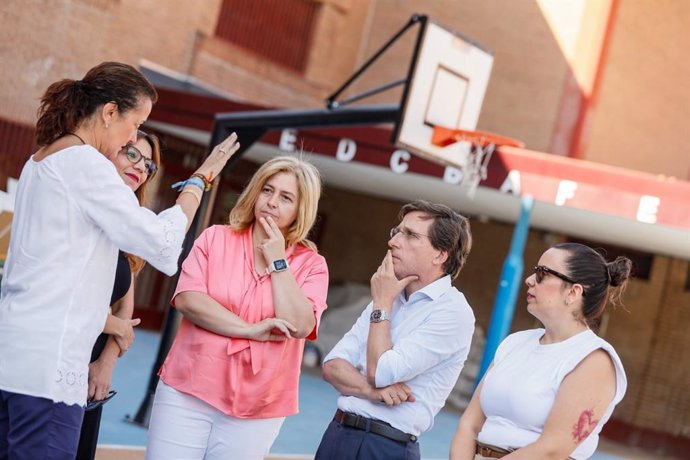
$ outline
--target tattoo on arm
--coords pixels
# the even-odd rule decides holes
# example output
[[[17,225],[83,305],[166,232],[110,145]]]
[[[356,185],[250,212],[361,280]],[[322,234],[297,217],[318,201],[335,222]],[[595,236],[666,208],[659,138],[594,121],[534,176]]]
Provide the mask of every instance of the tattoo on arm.
[[[573,440],[577,443],[581,442],[590,435],[592,431],[596,426],[599,421],[594,419],[594,414],[593,410],[589,409],[590,410],[585,410],[581,413],[577,422],[573,425],[572,436]]]

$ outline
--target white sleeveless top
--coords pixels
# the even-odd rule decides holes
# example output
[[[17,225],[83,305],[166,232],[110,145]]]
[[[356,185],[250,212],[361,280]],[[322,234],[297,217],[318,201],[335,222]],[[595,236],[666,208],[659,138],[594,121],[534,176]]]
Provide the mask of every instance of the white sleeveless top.
[[[616,373],[616,394],[593,431],[569,456],[577,460],[589,458],[596,450],[601,429],[609,418],[614,408],[622,399],[626,391],[627,381],[621,361],[611,345],[588,329],[562,342],[545,345],[539,343],[545,329],[534,329],[511,334],[501,344],[496,353],[492,369],[486,374],[480,398],[481,407],[487,418],[478,437],[479,442],[505,448],[519,448],[536,441],[541,434],[546,420],[554,403],[557,392],[563,379],[590,353],[600,348],[608,352],[614,364]]]

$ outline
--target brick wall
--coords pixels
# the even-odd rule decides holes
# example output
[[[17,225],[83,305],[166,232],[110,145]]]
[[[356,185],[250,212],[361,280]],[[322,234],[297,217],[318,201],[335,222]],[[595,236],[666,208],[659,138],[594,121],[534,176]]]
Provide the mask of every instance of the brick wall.
[[[690,141],[688,122],[690,118],[690,87],[687,83],[690,70],[686,53],[690,46],[689,19],[690,15],[690,2],[666,1],[653,2],[619,1],[612,28],[610,44],[603,68],[599,90],[591,120],[583,157],[588,160],[654,173],[677,177],[684,180],[690,179],[690,156],[687,152]]]

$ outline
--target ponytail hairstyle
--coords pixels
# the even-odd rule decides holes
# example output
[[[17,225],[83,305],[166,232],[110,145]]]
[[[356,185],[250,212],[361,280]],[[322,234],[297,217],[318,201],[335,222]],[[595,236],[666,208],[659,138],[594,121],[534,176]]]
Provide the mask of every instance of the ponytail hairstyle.
[[[142,97],[149,98],[153,104],[157,99],[157,93],[149,81],[140,72],[130,65],[116,62],[104,62],[89,70],[82,80],[63,79],[50,85],[41,99],[36,127],[36,143],[40,147],[50,144],[65,134],[73,132],[86,120],[93,116],[99,108],[109,102],[116,103],[120,114],[138,107]]]
[[[152,160],[160,170],[161,157],[160,141],[156,135],[147,133],[141,130],[137,130],[137,141],[143,139],[148,143],[151,148],[152,154]],[[125,256],[130,266],[130,269],[133,274],[139,273],[145,265],[145,261],[141,258],[125,252]],[[139,187],[136,191],[135,194],[141,206],[148,206],[149,197],[146,191],[151,178],[152,177],[148,177]]]
[[[601,317],[609,300],[615,305],[622,305],[621,298],[631,274],[632,262],[628,257],[620,256],[609,262],[598,252],[588,246],[578,243],[561,243],[552,247],[568,252],[565,263],[568,275],[584,288],[583,294],[582,313],[588,326],[594,328],[599,326]]]

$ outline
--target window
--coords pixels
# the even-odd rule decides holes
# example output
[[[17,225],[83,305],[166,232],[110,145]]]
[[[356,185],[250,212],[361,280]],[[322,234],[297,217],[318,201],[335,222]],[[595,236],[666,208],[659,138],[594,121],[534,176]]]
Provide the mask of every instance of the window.
[[[315,20],[320,3],[309,0],[223,0],[216,29],[216,36],[283,66],[301,72],[305,70],[311,45]]]

